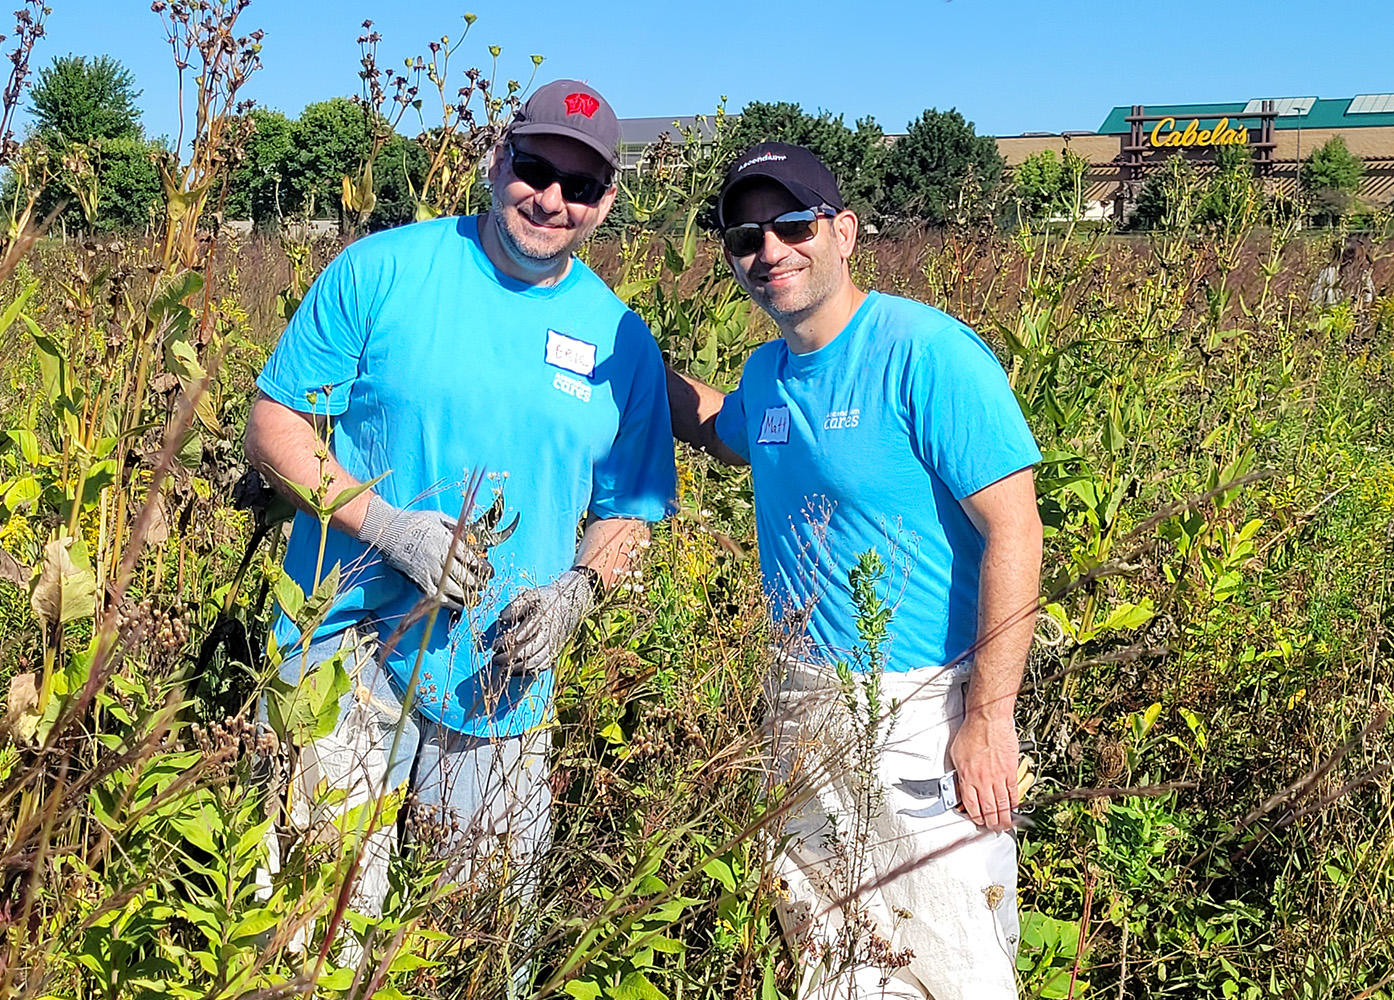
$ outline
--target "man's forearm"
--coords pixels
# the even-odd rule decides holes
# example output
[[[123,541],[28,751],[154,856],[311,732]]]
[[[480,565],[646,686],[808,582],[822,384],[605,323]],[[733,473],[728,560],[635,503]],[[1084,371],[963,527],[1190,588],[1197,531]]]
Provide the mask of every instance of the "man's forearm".
[[[974,665],[964,711],[987,721],[1011,721],[1033,635],[1039,590],[1040,536],[1029,532],[999,532],[988,539],[980,570],[978,643],[973,656]]]
[[[642,520],[626,518],[604,518],[589,521],[583,533],[575,564],[596,571],[604,588],[608,590],[637,562],[639,552],[650,537],[649,525]]]
[[[749,464],[740,455],[726,445],[717,434],[715,428],[716,419],[721,410],[725,397],[723,393],[699,380],[677,372],[669,366],[667,370],[667,390],[671,414],[672,432],[676,439],[707,451],[725,464],[736,465]]]
[[[248,460],[262,474],[269,484],[300,509],[314,516],[315,512],[303,497],[285,485],[290,482],[311,490],[318,490],[325,484],[325,494],[321,502],[327,507],[343,490],[359,485],[359,481],[345,470],[334,456],[329,442],[322,437],[311,416],[290,409],[262,394],[253,404],[247,422],[245,449]],[[365,491],[332,515],[331,526],[355,538],[362,526],[371,491]]]
[[[962,723],[950,746],[950,757],[958,773],[960,794],[969,819],[998,832],[1012,827],[1011,811],[1018,803],[1018,746],[1013,714],[1033,631],[1038,595],[1042,536],[1031,469],[1022,469],[964,499],[963,508],[986,542],[980,569],[978,633]]]

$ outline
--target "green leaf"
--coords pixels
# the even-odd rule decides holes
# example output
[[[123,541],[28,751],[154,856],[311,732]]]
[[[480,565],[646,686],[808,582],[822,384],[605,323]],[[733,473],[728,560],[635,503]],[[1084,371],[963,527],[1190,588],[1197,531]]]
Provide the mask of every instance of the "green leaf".
[[[89,468],[83,484],[83,489],[80,503],[85,507],[91,507],[98,502],[102,491],[116,482],[117,474],[116,462],[110,459],[106,459],[95,463]]]
[[[38,350],[38,361],[46,400],[52,405],[66,390],[68,369],[62,349],[27,315],[23,317]]]
[[[42,493],[42,488],[37,480],[31,476],[24,476],[14,482],[5,492],[4,503],[8,510],[13,511],[38,499]]]
[[[653,984],[643,972],[633,971],[626,974],[621,980],[609,993],[613,1000],[667,1000],[666,995]]]
[[[305,603],[304,593],[291,576],[282,569],[273,590],[276,601],[286,615],[293,621],[297,620],[301,610]]]
[[[726,892],[735,892],[737,888],[737,881],[729,863],[719,858],[714,858],[703,867],[703,872],[710,877],[719,882]]]
[[[184,839],[201,850],[216,857],[223,852],[222,844],[214,838],[214,831],[222,827],[216,810],[202,793],[198,793],[192,800],[187,799],[181,802],[181,809],[179,813],[170,817],[170,824]]]
[[[687,944],[680,940],[657,934],[643,938],[645,946],[654,951],[666,954],[681,954],[687,950]]]
[[[38,464],[40,459],[40,451],[38,439],[32,430],[25,428],[15,428],[6,433],[17,443],[26,462],[32,466]]]
[[[182,301],[201,291],[204,286],[204,278],[198,271],[186,270],[171,277],[160,289],[152,300],[148,310],[148,317],[157,324],[170,315],[180,316],[180,310],[188,311]]]
[[[314,668],[297,684],[291,684],[278,677],[270,678],[266,690],[268,721],[279,736],[299,745],[331,734],[337,723],[339,701],[353,686],[343,666],[344,653],[339,651]],[[303,656],[303,650],[297,649],[294,655],[298,658]]]
[[[776,985],[775,969],[772,962],[767,961],[764,966],[760,996],[760,1000],[784,1000]]]
[[[339,593],[341,580],[341,567],[337,561],[304,603],[303,616],[297,623],[310,630],[317,628],[332,606]]]
[[[175,455],[175,459],[186,469],[191,471],[196,470],[202,461],[203,453],[203,446],[202,437],[196,429],[190,428],[186,433]]]
[[[404,948],[394,957],[389,968],[389,972],[396,973],[408,972],[423,968],[434,967],[440,963],[421,955],[409,951]]]
[[[331,991],[343,991],[348,989],[352,984],[355,973],[354,967],[345,967],[335,969],[327,974],[322,975],[317,979],[316,984],[320,989]]]
[[[597,1000],[602,996],[602,991],[599,985],[590,980],[572,979],[563,986],[563,992],[578,1000]]]
[[[610,743],[617,746],[623,746],[627,742],[623,731],[617,720],[608,724],[600,731],[600,735]]]
[[[63,537],[46,543],[41,568],[31,593],[31,606],[36,616],[51,626],[93,616],[96,604],[96,581],[82,540]]]
[[[273,910],[265,908],[258,908],[244,916],[236,925],[229,935],[229,940],[235,942],[242,939],[253,938],[274,927],[279,923],[280,915]]]
[[[326,507],[322,508],[322,515],[330,516],[351,502],[365,491],[369,490],[389,474],[390,470],[366,482],[344,489]]]
[[[1141,602],[1124,604],[1114,609],[1103,623],[1096,629],[1097,633],[1112,630],[1130,630],[1138,628],[1150,621],[1155,615],[1155,607],[1151,598],[1144,598]]]
[[[1205,726],[1196,714],[1184,707],[1179,707],[1178,712],[1182,717],[1200,749],[1206,749],[1207,741]]]
[[[9,329],[19,315],[29,298],[38,286],[38,280],[30,280],[23,288],[14,301],[0,315],[0,335]]]

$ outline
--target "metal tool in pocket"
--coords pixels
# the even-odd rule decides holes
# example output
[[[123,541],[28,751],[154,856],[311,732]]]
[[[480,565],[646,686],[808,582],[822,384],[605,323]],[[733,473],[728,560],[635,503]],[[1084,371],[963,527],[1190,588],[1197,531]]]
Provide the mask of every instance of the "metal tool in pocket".
[[[924,800],[929,804],[916,809],[899,809],[898,814],[918,818],[929,818],[946,813],[951,810],[964,812],[957,784],[956,771],[951,770],[941,776],[928,779],[900,779],[894,786],[914,799]],[[1020,809],[1013,812],[1013,817],[1019,819],[1022,812],[1030,812],[1030,806],[1024,802],[1026,793],[1035,782],[1035,762],[1029,754],[1022,752],[1019,759],[1018,784],[1019,795],[1023,801]]]
[[[905,779],[896,782],[896,787],[914,799],[926,800],[930,803],[918,809],[899,809],[897,814],[920,818],[930,818],[960,807],[958,791],[955,771],[950,771],[939,777],[919,780]]]

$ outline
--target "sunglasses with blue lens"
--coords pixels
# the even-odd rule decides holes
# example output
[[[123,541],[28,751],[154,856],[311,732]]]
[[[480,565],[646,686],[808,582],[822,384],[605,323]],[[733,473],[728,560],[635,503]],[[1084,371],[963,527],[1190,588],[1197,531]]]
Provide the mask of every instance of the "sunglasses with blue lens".
[[[767,229],[786,245],[793,245],[808,241],[816,235],[818,216],[834,217],[837,213],[827,206],[788,212],[766,222],[748,222],[726,227],[721,234],[723,244],[728,252],[737,257],[747,256],[758,252],[764,244],[764,234]]]

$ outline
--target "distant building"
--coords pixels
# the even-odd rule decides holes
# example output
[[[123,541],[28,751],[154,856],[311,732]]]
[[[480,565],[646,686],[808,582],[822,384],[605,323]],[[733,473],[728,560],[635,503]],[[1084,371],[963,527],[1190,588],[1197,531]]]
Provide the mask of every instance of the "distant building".
[[[649,147],[656,143],[666,134],[672,142],[680,145],[683,141],[683,132],[695,130],[708,143],[714,138],[715,129],[710,116],[677,116],[673,117],[620,118],[621,140],[621,170],[635,170]]]
[[[1211,162],[1217,145],[1241,145],[1250,148],[1257,173],[1273,191],[1291,195],[1298,189],[1301,161],[1336,134],[1342,136],[1351,152],[1365,161],[1365,175],[1357,197],[1365,203],[1382,208],[1394,202],[1394,94],[1370,94],[1344,99],[1280,98],[1209,104],[1115,107],[1096,132],[1032,133],[996,138],[1010,169],[1041,150],[1062,151],[1066,146],[1088,162],[1085,183],[1086,216],[1098,218],[1119,218],[1136,198],[1146,175],[1171,156],[1180,155],[1201,163]]]

